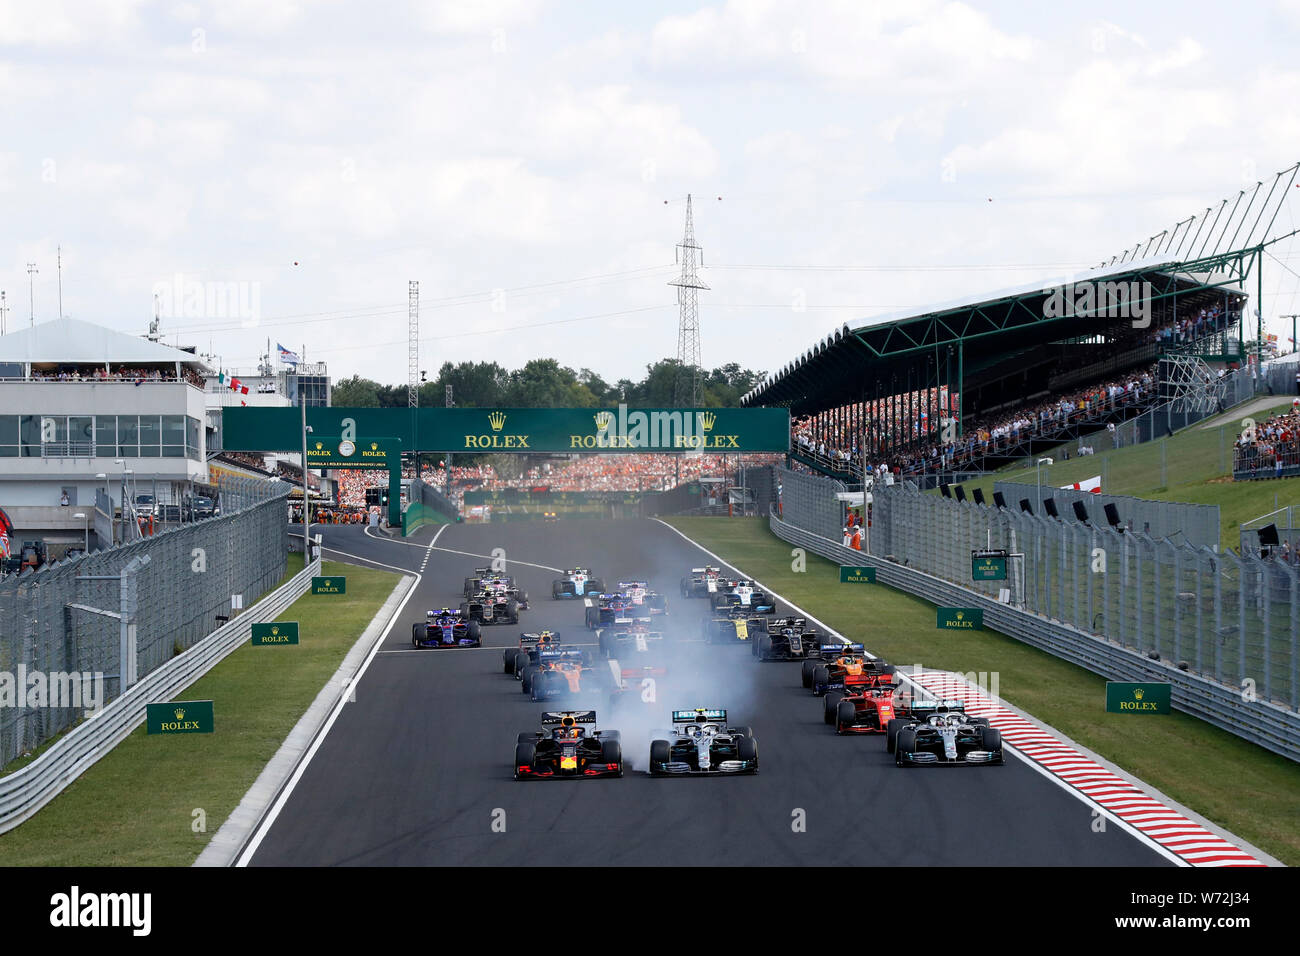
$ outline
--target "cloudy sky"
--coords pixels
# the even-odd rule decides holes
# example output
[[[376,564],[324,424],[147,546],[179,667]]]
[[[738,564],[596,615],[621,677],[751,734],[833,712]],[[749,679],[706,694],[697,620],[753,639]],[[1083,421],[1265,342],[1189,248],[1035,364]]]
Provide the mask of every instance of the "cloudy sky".
[[[710,291],[701,293],[702,362],[774,370],[839,325],[1086,269],[1300,159],[1300,0],[1236,4],[1102,2],[1083,4],[751,0],[633,5],[591,2],[244,0],[181,2],[0,0],[0,273],[9,330],[29,324],[29,261],[37,322],[58,316],[56,246],[62,245],[64,315],[143,334],[160,295],[165,339],[213,351],[227,368],[250,370],[270,340],[329,363],[335,379],[356,373],[394,384],[406,381],[407,280],[420,281],[421,366],[433,374],[443,361],[495,359],[510,368],[542,355],[613,378],[643,375],[645,364],[676,352],[675,250],[690,192]],[[1264,263],[1264,317],[1287,338],[1280,315],[1300,311],[1300,246],[1284,241]],[[1300,190],[1292,189],[1273,234],[1300,228]]]

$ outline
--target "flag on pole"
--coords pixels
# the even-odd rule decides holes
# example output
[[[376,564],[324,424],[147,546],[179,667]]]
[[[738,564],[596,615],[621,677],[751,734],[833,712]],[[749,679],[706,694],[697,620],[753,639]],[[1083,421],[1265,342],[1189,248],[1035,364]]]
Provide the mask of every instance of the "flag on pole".
[[[0,559],[8,559],[11,555],[10,536],[12,532],[12,525],[8,517],[4,511],[0,508]]]
[[[279,359],[282,364],[295,365],[299,363],[299,357],[297,353],[287,349],[282,345],[277,343]]]
[[[1062,490],[1078,490],[1090,492],[1096,494],[1101,494],[1101,476],[1099,475],[1069,485],[1061,486]]]

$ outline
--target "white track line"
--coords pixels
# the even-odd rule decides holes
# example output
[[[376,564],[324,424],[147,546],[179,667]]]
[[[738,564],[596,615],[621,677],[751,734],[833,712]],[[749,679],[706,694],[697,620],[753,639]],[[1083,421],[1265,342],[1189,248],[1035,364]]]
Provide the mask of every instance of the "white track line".
[[[1125,821],[1016,748],[1004,742],[1004,748],[1076,799],[1099,812],[1134,837],[1177,865],[1188,867],[1193,863],[1173,853],[1150,836]],[[750,577],[766,591],[792,608],[800,615],[822,627],[825,631],[845,643],[851,643],[841,634],[755,578]],[[748,577],[747,573],[705,548],[671,525],[659,519],[653,519],[714,559],[742,576]],[[900,675],[915,686],[925,689],[906,675]]]
[[[428,547],[417,543],[388,539],[389,543],[398,544],[410,547],[425,548],[430,551],[436,550],[441,552],[489,560],[493,560],[496,556],[489,554],[482,554],[447,548],[435,547],[437,537],[451,525],[443,525]],[[502,573],[506,573],[509,564],[517,564],[562,574],[565,569],[548,566],[541,564],[508,558],[504,562],[505,568]],[[374,540],[386,540],[369,534],[369,525],[364,532]]]
[[[253,857],[340,714],[351,697],[345,688],[337,704],[272,807],[259,823],[254,836],[235,862],[235,867],[246,867]],[[390,618],[388,624],[376,640],[370,652],[352,679],[349,688],[355,688],[382,646],[412,596],[417,592],[423,577],[417,572],[354,555],[334,549],[325,549],[400,572],[405,575],[414,574],[417,580]],[[448,526],[444,525],[438,534]]]

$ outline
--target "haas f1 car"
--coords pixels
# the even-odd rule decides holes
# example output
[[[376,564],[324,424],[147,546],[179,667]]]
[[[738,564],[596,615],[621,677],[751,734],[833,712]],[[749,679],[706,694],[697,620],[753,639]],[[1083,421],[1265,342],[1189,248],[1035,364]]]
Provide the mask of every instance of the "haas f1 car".
[[[516,585],[512,576],[496,571],[489,567],[475,569],[474,575],[464,580],[463,596],[468,599],[480,593],[486,588],[500,588],[515,589]]]
[[[911,706],[911,716],[891,720],[887,726],[887,749],[894,754],[897,766],[959,766],[989,764],[1002,765],[1005,761],[1000,732],[989,725],[987,719],[967,716],[960,701],[944,701],[936,706]]]
[[[596,731],[596,711],[545,712],[541,718],[542,731],[518,734],[513,774],[516,780],[531,779],[622,777],[624,768],[619,732],[614,730]]]
[[[488,584],[483,590],[467,599],[461,606],[461,612],[467,619],[479,621],[485,624],[496,624],[503,623],[516,624],[519,620],[519,611],[527,609],[526,595],[516,589],[503,585],[492,585]]]
[[[590,571],[584,568],[564,570],[564,576],[554,581],[552,587],[553,599],[579,598],[594,594],[598,594],[604,590],[603,579],[591,576]]]
[[[412,643],[415,648],[481,647],[481,633],[478,621],[468,620],[459,612],[448,608],[427,611],[427,622],[413,624]]]
[[[821,635],[802,618],[789,617],[769,620],[765,633],[761,633],[751,644],[751,652],[759,661],[776,661],[805,660],[809,658],[819,658],[821,654]]]
[[[757,743],[749,727],[728,727],[726,710],[701,708],[693,710],[676,710],[672,712],[673,731],[667,733],[667,738],[652,740],[648,770],[652,776],[714,776],[730,774],[756,774],[758,770],[758,754]]]

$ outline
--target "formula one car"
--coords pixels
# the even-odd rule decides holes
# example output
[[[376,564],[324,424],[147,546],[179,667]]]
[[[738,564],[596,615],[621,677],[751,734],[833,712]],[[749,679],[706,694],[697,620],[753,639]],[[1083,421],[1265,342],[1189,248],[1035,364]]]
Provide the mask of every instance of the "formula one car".
[[[586,627],[593,630],[605,626],[621,624],[630,624],[638,620],[666,613],[666,601],[662,595],[649,591],[642,585],[625,590],[595,595],[584,599]]]
[[[553,650],[562,646],[561,636],[559,632],[544,630],[540,632],[520,633],[518,647],[506,648],[503,652],[504,673],[512,674],[518,679],[522,679],[523,670],[529,665],[539,663],[539,651],[549,649]],[[590,659],[588,654],[582,659]]]
[[[672,710],[673,730],[664,732],[667,739],[654,739],[651,744],[648,772],[653,776],[752,774],[758,773],[758,754],[757,743],[749,727],[728,727],[726,710],[701,708],[692,710]]]
[[[519,611],[527,607],[526,603],[521,603],[519,597],[508,588],[488,586],[477,594],[470,597],[461,604],[461,612],[467,619],[479,621],[485,624],[517,624],[519,620]]]
[[[775,661],[804,660],[810,657],[821,658],[821,635],[802,618],[788,617],[773,619],[768,622],[767,630],[755,638],[751,645],[751,653],[760,661]]]
[[[559,778],[622,777],[624,768],[619,732],[614,730],[596,731],[596,711],[545,712],[541,718],[542,732],[518,734],[513,775],[516,780]]]
[[[681,597],[688,598],[707,597],[712,594],[716,593],[722,578],[721,568],[710,566],[691,569],[689,574],[681,578],[680,585]]]
[[[757,614],[776,614],[776,600],[757,586],[755,582],[748,580],[719,581],[716,591],[709,595],[712,607],[716,610],[738,605],[749,609]]]
[[[553,599],[582,597],[592,594],[599,594],[603,589],[603,579],[591,576],[589,570],[582,568],[565,570],[563,578],[553,581]]]
[[[767,635],[768,618],[755,615],[750,609],[740,605],[733,605],[717,613],[703,622],[704,639],[711,643],[738,641],[750,641],[759,635]]]
[[[621,685],[621,679],[613,662],[594,664],[584,660],[580,649],[571,648],[540,652],[540,662],[525,669],[522,681],[533,702],[557,698],[596,694],[607,694]]]
[[[877,659],[868,657],[862,644],[822,644],[819,648],[819,659],[811,658],[805,661],[802,668],[802,683],[805,688],[811,689],[814,696],[821,696],[830,690],[838,690],[848,694],[883,682],[892,684],[895,668]]]
[[[896,718],[890,722],[887,731],[894,744],[892,749],[898,766],[952,766],[1006,763],[999,730],[989,726],[985,719],[969,717],[960,709],[941,707],[921,720]]]
[[[639,656],[657,654],[664,642],[664,632],[650,629],[651,618],[640,618],[629,624],[621,624],[597,629],[596,633],[599,646],[603,657],[610,658],[635,654]]]
[[[667,613],[668,604],[666,596],[650,588],[646,581],[619,581],[617,585],[617,592],[627,596],[635,607],[642,608],[644,613],[652,615]]]
[[[474,569],[474,576],[465,579],[463,593],[464,598],[470,598],[480,593],[488,586],[499,587],[503,586],[509,589],[517,588],[512,576],[496,571],[489,567]]]
[[[884,683],[857,689],[846,695],[838,691],[829,691],[823,698],[823,716],[825,722],[832,725],[837,735],[854,734],[875,734],[886,733],[889,722],[896,719],[895,690],[893,684]]]
[[[436,647],[481,647],[480,624],[476,621],[466,620],[460,612],[447,608],[427,611],[427,622],[413,624],[412,643],[415,648]]]

